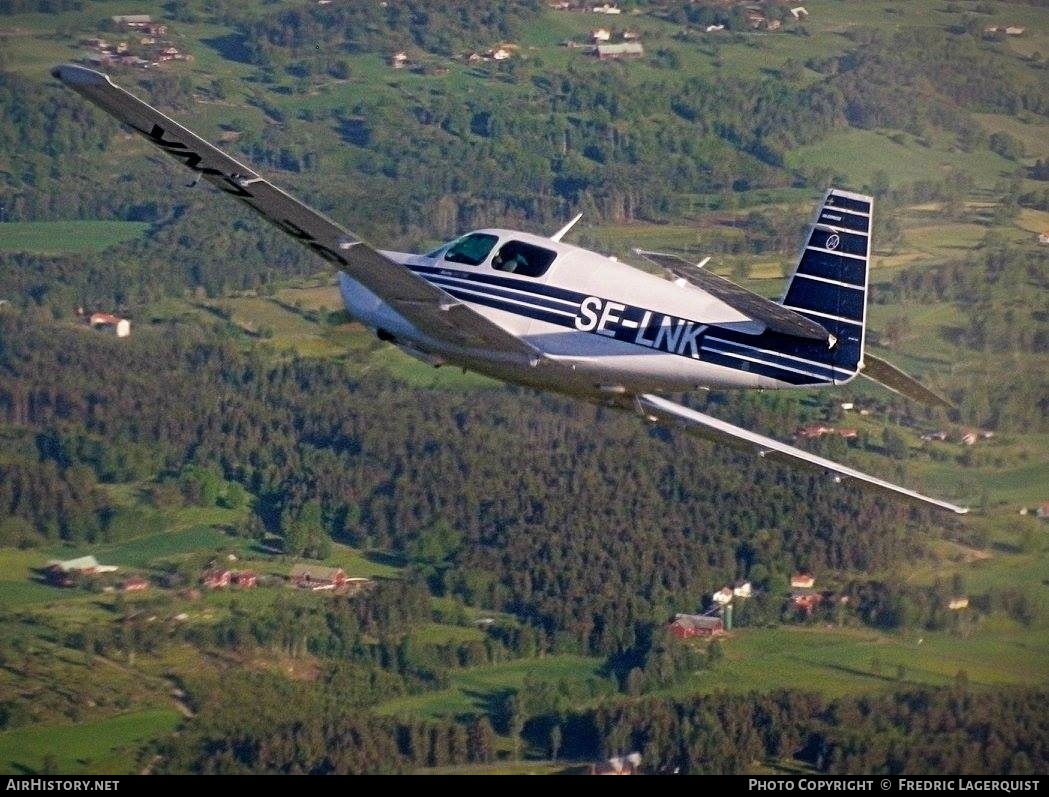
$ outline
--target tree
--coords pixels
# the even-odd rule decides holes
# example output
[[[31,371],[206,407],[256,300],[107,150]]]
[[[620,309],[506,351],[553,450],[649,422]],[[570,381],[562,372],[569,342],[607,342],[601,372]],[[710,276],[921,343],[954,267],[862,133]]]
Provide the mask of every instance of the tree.
[[[410,543],[407,550],[409,562],[425,576],[431,576],[446,566],[447,561],[458,549],[462,543],[462,535],[442,518],[437,518],[424,528],[416,539]]]
[[[477,763],[488,763],[494,760],[495,754],[495,733],[490,721],[487,716],[481,716],[473,721],[469,729],[470,760]]]
[[[882,440],[886,455],[897,460],[906,460],[908,456],[908,447],[906,441],[902,435],[891,428],[887,428],[883,431]]]
[[[562,731],[559,723],[554,723],[551,727],[549,733],[549,742],[550,756],[552,761],[556,762],[562,745]]]

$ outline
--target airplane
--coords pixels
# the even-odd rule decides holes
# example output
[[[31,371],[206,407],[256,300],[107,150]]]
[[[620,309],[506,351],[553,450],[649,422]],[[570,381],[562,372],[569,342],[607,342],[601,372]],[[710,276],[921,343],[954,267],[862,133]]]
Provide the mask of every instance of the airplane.
[[[810,389],[843,386],[860,374],[914,400],[942,406],[950,404],[903,372],[865,350],[873,205],[872,196],[838,189],[828,189],[808,232],[805,246],[780,302],[770,301],[677,256],[637,249],[634,254],[666,272],[668,279],[563,241],[579,216],[548,237],[507,229],[482,229],[467,233],[425,254],[379,250],[114,83],[108,75],[76,64],[55,66],[52,75],[226,193],[236,198],[338,269],[339,288],[347,313],[384,340],[435,366],[450,364],[506,381],[637,412],[648,421],[681,428],[700,437],[756,450],[759,456],[823,470],[837,482],[847,480],[918,503],[964,515],[967,509],[870,475],[671,401],[665,395],[705,389]]]

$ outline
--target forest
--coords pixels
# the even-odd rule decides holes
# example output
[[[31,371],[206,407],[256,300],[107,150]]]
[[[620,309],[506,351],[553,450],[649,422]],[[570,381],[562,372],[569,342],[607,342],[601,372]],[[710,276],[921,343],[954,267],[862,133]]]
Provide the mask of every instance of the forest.
[[[859,430],[803,444],[895,481],[972,500],[976,517],[955,520],[658,428],[622,411],[445,373],[433,378],[360,329],[327,298],[298,302],[329,289],[328,265],[177,169],[49,77],[43,64],[84,57],[81,37],[126,35],[98,0],[1,1],[0,122],[0,772],[7,740],[40,727],[91,727],[98,719],[178,705],[173,726],[120,748],[127,771],[222,773],[394,773],[527,760],[572,766],[638,749],[650,773],[790,772],[1025,775],[1046,770],[1045,668],[1023,667],[1045,647],[1044,534],[1012,496],[1035,496],[1049,424],[1048,248],[1034,243],[1049,210],[1049,76],[1037,25],[1017,41],[984,29],[1010,15],[1038,14],[1038,4],[930,2],[919,25],[909,4],[811,3],[812,20],[795,20],[782,2],[755,3],[781,30],[755,32],[742,4],[636,1],[612,29],[639,28],[647,55],[636,62],[603,63],[581,53],[597,17],[528,0],[504,3],[173,0],[141,4],[194,59],[145,71],[113,64],[113,78],[380,246],[417,251],[473,227],[503,225],[544,232],[583,211],[575,242],[626,258],[635,244],[715,258],[716,269],[769,296],[789,271],[813,201],[829,184],[873,193],[878,204],[869,344],[930,381],[959,407],[943,413],[857,383],[831,395],[697,393],[687,404],[783,440],[815,421]],[[46,559],[151,546],[131,567],[151,584],[142,596],[117,591],[120,581],[84,578],[63,592],[39,582]],[[725,640],[682,642],[666,630],[675,612],[703,610],[713,589],[740,581],[754,585]],[[376,583],[359,595],[318,595],[282,587],[296,562],[363,568]],[[260,569],[263,585],[252,591],[197,595],[202,570],[234,561]],[[49,222],[135,222],[102,250],[49,236]],[[132,337],[118,340],[88,330],[77,310],[111,309],[133,319]],[[824,600],[811,612],[790,603],[790,576],[816,572]],[[765,678],[761,639],[798,631]],[[41,232],[32,247],[9,244],[7,225]],[[969,449],[942,437],[971,429],[992,435]],[[198,535],[209,543],[165,553],[163,538]],[[507,62],[468,58],[502,42],[513,45]],[[47,757],[18,762],[24,772],[62,769]],[[386,59],[404,50],[411,66],[395,72]]]

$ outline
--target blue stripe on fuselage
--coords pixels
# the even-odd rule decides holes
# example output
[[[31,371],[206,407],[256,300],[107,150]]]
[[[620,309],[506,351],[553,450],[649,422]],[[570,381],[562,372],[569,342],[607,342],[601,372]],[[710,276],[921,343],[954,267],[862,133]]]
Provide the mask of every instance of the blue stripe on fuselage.
[[[748,335],[720,327],[709,327],[699,323],[529,280],[444,268],[410,265],[410,269],[462,301],[477,304],[578,331],[584,301],[591,300],[589,311],[595,313],[594,303],[598,303],[593,328],[581,330],[666,353],[672,353],[798,385],[823,383],[847,378],[856,370],[845,365],[859,360],[859,326],[816,317],[840,342],[833,351],[822,341],[809,341],[770,331],[757,335]],[[607,317],[600,323],[607,304],[611,306]]]

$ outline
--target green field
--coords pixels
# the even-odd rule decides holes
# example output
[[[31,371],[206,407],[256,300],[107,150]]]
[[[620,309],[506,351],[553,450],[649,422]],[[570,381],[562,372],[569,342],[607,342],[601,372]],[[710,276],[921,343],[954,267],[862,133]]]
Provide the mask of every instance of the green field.
[[[905,682],[948,686],[962,670],[971,684],[982,686],[1045,684],[1049,678],[1049,642],[1042,631],[1026,631],[1002,620],[995,629],[980,630],[969,640],[942,633],[909,632],[904,634],[885,634],[867,629],[842,629],[804,626],[738,630],[722,644],[725,656],[713,671],[700,671],[670,691],[676,695],[728,691],[770,690],[779,688],[818,689],[823,693],[837,696],[895,687],[898,667],[903,666]]]
[[[526,677],[549,682],[569,681],[580,682],[600,678],[601,659],[567,655],[555,655],[537,659],[511,661],[451,672],[451,685],[448,689],[390,700],[377,706],[375,711],[382,715],[393,716],[410,715],[437,718],[483,713],[488,710],[490,701],[522,686]]]
[[[54,774],[131,774],[136,751],[146,744],[172,732],[183,718],[174,709],[153,709],[133,712],[94,722],[75,725],[30,728],[0,733],[0,772],[7,774],[23,774],[40,773],[47,762],[54,766]]]
[[[971,175],[979,185],[990,186],[1016,172],[1016,164],[986,150],[969,153],[949,149],[941,145],[923,146],[904,133],[904,143],[899,143],[887,134],[869,130],[854,129],[831,134],[817,144],[800,147],[787,154],[787,164],[793,168],[812,167],[826,168],[845,178],[846,184],[856,189],[871,185],[876,173],[881,172],[888,178],[890,185],[908,184],[920,180],[936,180],[944,178],[954,169]]]
[[[15,222],[0,223],[0,252],[24,252],[34,254],[86,254],[100,252],[112,246],[142,237],[150,227],[149,223],[117,221],[86,220],[82,221]]]

